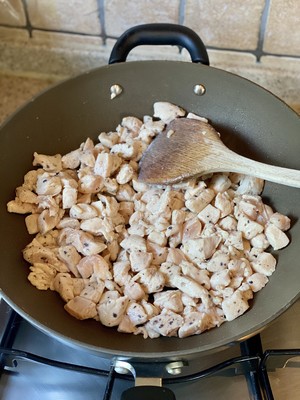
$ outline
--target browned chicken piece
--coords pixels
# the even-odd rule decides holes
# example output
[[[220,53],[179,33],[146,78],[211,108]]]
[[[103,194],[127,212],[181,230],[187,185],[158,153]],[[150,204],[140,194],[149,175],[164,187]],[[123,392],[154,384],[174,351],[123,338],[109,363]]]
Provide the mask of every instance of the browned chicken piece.
[[[80,320],[91,319],[89,318],[94,318],[98,315],[97,314],[96,304],[92,301],[86,298],[80,296],[76,296],[65,304],[64,309],[71,315],[76,318]]]
[[[53,281],[52,280],[50,289],[57,291],[60,295],[62,299],[66,302],[74,298],[74,283],[72,278],[70,274],[68,273],[58,273],[55,277]]]
[[[110,327],[119,325],[126,311],[129,299],[125,296],[122,296],[115,299],[109,299],[105,302],[101,302],[97,307],[97,309],[100,321],[103,325]]]
[[[98,304],[105,288],[105,286],[104,282],[100,281],[96,282],[91,282],[86,285],[82,290],[80,293],[80,297],[82,297],[92,301],[96,304]]]
[[[36,287],[40,290],[45,290],[49,289],[57,273],[57,270],[49,264],[41,263],[34,263],[30,268],[30,272],[28,276],[28,280]]]
[[[41,166],[45,171],[50,172],[58,172],[62,170],[62,156],[59,154],[52,156],[47,155],[39,154],[36,152],[34,152],[34,159],[32,165],[35,166]]]

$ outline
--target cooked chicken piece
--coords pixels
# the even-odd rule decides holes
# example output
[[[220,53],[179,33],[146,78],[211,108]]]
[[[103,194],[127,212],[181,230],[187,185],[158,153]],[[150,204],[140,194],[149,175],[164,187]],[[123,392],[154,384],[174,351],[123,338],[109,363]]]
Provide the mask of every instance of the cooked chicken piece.
[[[209,272],[206,270],[202,270],[197,267],[196,267],[191,263],[186,261],[182,261],[180,264],[182,271],[184,275],[189,277],[199,283],[207,289],[209,290],[211,286]]]
[[[76,150],[70,152],[63,156],[62,157],[62,167],[65,169],[75,169],[79,167],[80,163],[80,157],[81,151],[80,149],[76,149]]]
[[[206,269],[211,272],[216,272],[221,271],[227,268],[229,263],[230,259],[229,255],[224,252],[220,251],[217,251],[207,263]]]
[[[154,265],[160,265],[165,262],[168,254],[168,248],[166,247],[162,247],[153,242],[147,241],[147,251],[151,253],[152,253],[153,258],[151,263]]]
[[[64,211],[60,209],[58,213],[54,216],[51,216],[49,210],[45,209],[39,214],[37,222],[38,226],[38,229],[41,234],[44,234],[55,228],[58,223],[63,216],[64,215]]]
[[[227,231],[232,231],[236,230],[237,226],[237,220],[231,216],[227,216],[219,221],[219,226],[223,229]]]
[[[130,216],[134,213],[134,204],[130,201],[121,201],[120,203],[119,212],[124,218],[124,223],[127,224],[129,223]]]
[[[76,229],[68,228],[64,228],[61,232],[58,240],[60,245],[68,245],[70,244],[74,246],[78,252],[85,256],[94,255],[100,253],[107,247],[101,239],[96,238],[92,235],[86,232]]]
[[[231,231],[233,232],[229,232],[229,234],[224,243],[226,247],[227,246],[233,246],[237,249],[240,250],[244,250],[244,244],[242,234],[242,232],[238,231]]]
[[[66,265],[58,259],[53,250],[49,248],[42,245],[37,239],[33,239],[32,242],[27,245],[23,251],[23,256],[26,261],[32,264],[39,263],[44,263],[49,264],[55,268],[59,272],[68,272],[68,269]]]
[[[146,252],[147,250],[146,240],[140,236],[136,235],[130,235],[123,240],[122,240],[120,244],[122,248],[129,252],[130,253],[133,251],[139,251]]]
[[[170,248],[169,250],[168,248],[168,253],[166,261],[177,265],[181,264],[182,261],[186,260],[186,258],[184,254],[180,249],[176,248]]]
[[[94,318],[97,316],[97,312],[96,305],[93,301],[86,298],[80,296],[76,296],[65,304],[64,309],[71,315],[76,318],[80,320],[91,319],[89,318]]]
[[[73,188],[64,188],[62,191],[62,208],[65,209],[70,209],[71,207],[76,205],[77,199],[77,189]]]
[[[74,298],[74,283],[72,278],[70,274],[68,273],[58,273],[55,277],[53,281],[51,283],[51,290],[54,290],[58,292],[63,300],[67,303],[69,301]]]
[[[114,280],[118,285],[123,286],[131,279],[131,277],[129,273],[130,269],[130,263],[127,261],[118,261],[113,264],[113,276]]]
[[[271,217],[274,213],[273,209],[268,205],[264,204],[263,205],[262,210],[260,214],[259,214],[257,218],[257,222],[263,225],[266,225],[269,221]]]
[[[149,268],[144,269],[136,274],[133,278],[134,281],[138,281],[142,286],[145,292],[146,293],[150,294],[151,293],[159,292],[164,289],[163,288],[165,283],[164,275],[154,266],[150,266]]]
[[[244,175],[240,175],[239,185],[236,191],[237,194],[243,194],[258,195],[262,192],[264,185],[264,180],[252,176]]]
[[[140,149],[140,142],[136,141],[131,142],[130,144],[126,143],[122,143],[116,144],[111,148],[111,153],[121,159],[129,160],[134,159],[138,156]]]
[[[24,181],[22,186],[28,190],[33,191],[35,190],[36,183],[38,174],[43,172],[43,170],[41,169],[39,170],[31,170],[26,173],[24,177]]]
[[[227,269],[223,269],[223,270],[215,272],[212,275],[210,281],[212,289],[217,290],[221,290],[223,289],[231,283],[231,278],[230,271]]]
[[[88,175],[84,175],[79,181],[79,185],[78,188],[79,192],[84,193],[97,193],[101,191],[104,186],[104,180],[102,176],[98,175],[86,174]]]
[[[239,212],[241,212],[247,217],[254,221],[256,220],[259,213],[261,212],[260,207],[257,206],[257,204],[254,204],[248,201],[241,200],[238,204],[238,208]]]
[[[247,280],[246,280],[250,287],[253,292],[257,292],[261,290],[268,282],[269,280],[266,275],[259,273],[256,272],[248,277]]]
[[[58,194],[62,191],[62,186],[61,179],[57,176],[52,176],[50,173],[46,172],[38,175],[36,185],[36,193],[39,195],[49,195],[54,196]]]
[[[29,234],[35,234],[39,232],[39,228],[38,223],[39,214],[38,213],[34,213],[34,214],[27,215],[25,218],[25,222],[27,230]]]
[[[74,246],[70,245],[66,245],[68,246],[62,246],[58,248],[58,256],[60,260],[64,262],[67,266],[70,272],[76,277],[80,277],[77,267],[77,265],[80,261],[82,258]]]
[[[290,229],[291,223],[291,222],[290,218],[286,216],[281,214],[282,213],[274,212],[270,217],[269,222],[274,225],[279,229],[283,231]]]
[[[255,221],[250,220],[249,217],[248,217],[243,214],[242,213],[238,219],[237,230],[242,232],[244,237],[249,240],[258,235],[258,234],[263,232],[264,228],[262,225]]]
[[[179,329],[178,332],[178,336],[181,338],[187,337],[192,335],[199,334],[213,327],[212,321],[210,315],[206,314],[206,313],[194,311],[189,313],[184,316],[184,320],[182,325]]]
[[[260,233],[251,239],[250,243],[252,247],[258,248],[263,250],[267,249],[270,245],[269,241],[267,239],[265,234],[264,233]]]
[[[138,250],[137,251],[133,250],[132,252],[131,250],[129,257],[132,272],[138,272],[146,268],[150,267],[151,263],[152,263],[153,257],[152,253]]]
[[[133,170],[132,166],[126,163],[120,167],[120,168],[118,173],[116,177],[117,182],[120,184],[125,184],[132,180],[133,176],[135,175],[135,171]]]
[[[39,154],[35,151],[34,154],[33,166],[41,166],[45,171],[50,172],[58,172],[62,170],[62,156],[59,154],[54,155],[54,156]]]
[[[232,201],[231,201],[230,197],[227,192],[221,192],[223,193],[218,193],[215,198],[214,204],[216,208],[220,210],[220,218],[223,218],[227,216],[232,213],[233,207]]]
[[[81,222],[80,227],[83,231],[88,232],[96,236],[99,236],[103,235],[106,240],[110,242],[114,240],[115,236],[114,229],[114,225],[111,220],[105,217],[96,217],[94,218],[86,219]]]
[[[55,277],[57,273],[57,270],[49,264],[41,263],[34,263],[30,268],[30,272],[28,276],[28,280],[36,287],[40,290],[46,290],[50,288],[51,284]]]
[[[137,329],[136,327],[131,321],[128,315],[124,315],[121,320],[117,328],[118,332],[125,333],[135,333]]]
[[[172,277],[175,275],[180,275],[182,272],[181,266],[173,264],[174,263],[168,262],[163,262],[160,266],[159,271],[163,274],[165,281],[165,286],[175,288],[175,286],[172,282]]]
[[[99,153],[96,159],[94,169],[94,173],[103,177],[104,178],[110,177],[115,173],[122,163],[122,160],[118,155],[106,153]]]
[[[249,261],[245,258],[239,258],[237,259],[231,259],[229,263],[228,264],[228,268],[231,272],[232,277],[248,277],[253,274],[253,272]]]
[[[140,301],[142,299],[146,298],[146,295],[141,285],[137,282],[135,282],[131,280],[128,281],[127,280],[124,286],[124,293],[128,298],[136,301]]]
[[[158,246],[165,247],[167,243],[167,239],[166,235],[162,232],[152,231],[148,236],[148,241],[154,243],[158,245]]]
[[[96,282],[91,282],[86,285],[82,290],[80,293],[80,297],[82,297],[92,301],[96,304],[98,304],[105,288],[105,286],[104,282],[100,281]]]
[[[161,309],[167,309],[172,311],[176,313],[181,313],[183,310],[182,296],[182,292],[178,290],[168,290],[163,292],[155,293],[154,296],[154,302],[153,304]]]
[[[261,252],[263,253],[258,254],[255,261],[252,261],[251,264],[252,267],[255,272],[258,272],[267,276],[270,276],[275,270],[276,264],[276,260],[272,254],[264,252]]]
[[[188,295],[193,298],[200,298],[205,307],[209,308],[211,304],[211,301],[209,297],[209,293],[208,290],[194,280],[188,277],[181,275],[174,275],[170,277],[170,280],[172,284],[173,285],[184,293]]]
[[[110,149],[114,145],[119,142],[119,136],[117,132],[108,132],[110,133],[101,132],[99,136],[98,137],[99,142],[104,146]]]
[[[271,223],[266,226],[265,230],[265,234],[268,241],[275,251],[285,247],[289,244],[289,239],[287,235],[275,225]]]
[[[38,202],[38,197],[33,191],[26,188],[27,187],[23,185],[16,188],[16,198],[18,199],[23,203],[28,203],[37,204]]]
[[[154,112],[153,116],[158,118],[167,124],[177,117],[181,117],[185,115],[186,113],[183,109],[175,105],[168,102],[157,102],[153,104]]]
[[[99,318],[101,323],[106,326],[110,327],[119,325],[126,311],[129,299],[125,296],[122,296],[115,299],[111,298],[104,302],[100,301],[100,303],[97,307]]]
[[[220,217],[220,213],[221,214],[219,209],[215,207],[210,204],[208,204],[199,214],[198,212],[198,217],[203,224],[211,223],[216,224],[218,221]]]
[[[79,229],[80,225],[80,222],[76,219],[68,217],[64,217],[56,224],[57,229],[71,228],[75,229]]]
[[[82,258],[77,265],[77,269],[82,277],[87,279],[92,277],[95,281],[103,281],[113,278],[109,270],[109,266],[107,262],[106,262],[104,258],[97,254],[96,255],[88,256]]]
[[[201,211],[212,201],[215,196],[215,192],[212,189],[209,188],[201,190],[201,191],[198,196],[188,199],[185,202],[185,206],[190,210],[195,213],[199,213]]]
[[[81,220],[85,220],[93,218],[97,216],[98,212],[96,208],[91,205],[87,204],[76,204],[71,207],[69,213],[70,217],[73,218]]]
[[[233,295],[225,299],[222,303],[222,308],[224,312],[226,320],[231,321],[243,314],[249,307],[248,301],[244,299],[241,291],[237,290],[233,293]]]
[[[133,116],[127,116],[129,117],[124,117],[122,120],[121,125],[126,128],[134,134],[133,137],[137,136],[143,124],[143,122],[139,119]]]
[[[16,199],[8,202],[7,205],[7,211],[11,213],[24,214],[36,213],[37,207],[33,204],[29,203],[25,203],[21,202],[17,197]]]
[[[195,119],[208,123],[208,119],[204,118],[205,117],[198,116],[198,115],[191,112],[189,112],[186,117],[186,118]]]
[[[134,326],[140,325],[145,323],[148,319],[148,316],[144,309],[142,305],[135,302],[130,302],[127,307],[126,312],[126,313],[130,319]]]
[[[183,319],[180,315],[175,313],[170,310],[165,309],[158,315],[153,317],[149,321],[145,326],[148,331],[148,327],[153,330],[163,336],[177,336],[177,331],[182,325]]]
[[[227,174],[223,173],[216,173],[218,174],[214,174],[211,179],[209,184],[209,188],[214,190],[216,193],[220,193],[224,192],[228,189],[230,188],[232,183]]]
[[[221,239],[219,235],[215,234],[205,237],[201,237],[196,239],[192,239],[187,242],[183,243],[182,250],[191,260],[196,260],[203,261],[210,258],[213,254],[220,243]]]

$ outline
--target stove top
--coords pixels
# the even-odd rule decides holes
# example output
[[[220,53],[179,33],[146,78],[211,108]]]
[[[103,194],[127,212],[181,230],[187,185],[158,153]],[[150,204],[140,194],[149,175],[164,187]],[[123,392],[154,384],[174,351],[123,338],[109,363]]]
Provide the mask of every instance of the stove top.
[[[235,400],[246,399],[279,400],[284,399],[295,400],[300,398],[300,299],[294,305],[259,335],[217,353],[194,360],[187,365],[186,363],[150,365],[146,363],[133,364],[136,371],[150,371],[161,368],[161,382],[164,388],[173,392],[176,399],[203,400],[217,398]],[[143,382],[134,379],[129,371],[133,367],[119,360],[108,360],[87,352],[83,349],[70,347],[41,332],[20,317],[0,298],[0,398],[6,400],[14,400],[20,396],[25,400],[43,399],[84,400],[102,399],[106,400],[129,399],[127,391],[135,385],[149,383],[147,375]],[[166,391],[164,399],[169,398]],[[159,383],[157,378],[154,384]]]

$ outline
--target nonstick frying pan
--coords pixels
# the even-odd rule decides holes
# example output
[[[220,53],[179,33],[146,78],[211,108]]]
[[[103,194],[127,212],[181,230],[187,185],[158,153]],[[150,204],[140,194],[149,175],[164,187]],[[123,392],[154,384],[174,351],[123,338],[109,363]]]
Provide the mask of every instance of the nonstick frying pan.
[[[1,209],[1,246],[0,287],[2,296],[20,314],[41,330],[70,345],[79,346],[105,357],[119,357],[157,361],[194,357],[209,353],[256,334],[282,313],[300,296],[300,267],[299,254],[300,232],[300,190],[267,182],[263,195],[266,201],[278,211],[291,217],[292,227],[288,233],[291,239],[290,245],[274,255],[279,259],[277,269],[264,289],[256,295],[250,310],[234,321],[200,335],[183,339],[173,338],[144,339],[140,336],[120,334],[116,330],[107,328],[95,321],[80,321],[73,318],[64,311],[62,301],[57,294],[50,291],[38,291],[27,280],[28,266],[22,258],[21,250],[33,239],[27,234],[23,216],[6,213],[6,203],[14,197],[14,189],[22,183],[24,174],[31,168],[33,151],[48,154],[65,153],[76,148],[88,136],[95,139],[101,131],[113,131],[124,116],[133,115],[140,117],[153,114],[152,106],[155,101],[168,101],[207,118],[222,135],[225,144],[238,153],[256,160],[289,168],[300,169],[299,151],[300,147],[299,116],[284,103],[266,90],[247,80],[219,69],[208,66],[208,57],[202,42],[194,32],[182,26],[167,24],[152,24],[134,27],[121,36],[113,49],[109,65],[93,70],[53,87],[32,100],[7,120],[0,131]],[[139,61],[125,62],[127,55],[132,48],[140,44],[168,44],[186,47],[190,53],[193,62],[163,61]],[[120,85],[123,91],[111,101],[110,92],[112,85]]]

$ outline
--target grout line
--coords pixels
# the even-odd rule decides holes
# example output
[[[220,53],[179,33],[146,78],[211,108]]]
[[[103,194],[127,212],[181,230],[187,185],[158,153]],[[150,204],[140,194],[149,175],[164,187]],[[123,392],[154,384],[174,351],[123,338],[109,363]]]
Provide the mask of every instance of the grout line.
[[[32,27],[30,21],[27,5],[27,2],[25,0],[21,0],[24,10],[26,20],[26,24],[25,27],[28,31],[30,39],[31,37],[32,39]]]
[[[180,0],[179,5],[179,18],[178,22],[180,25],[184,25],[185,17],[186,0]]]
[[[106,36],[105,21],[105,9],[104,0],[97,0],[98,8],[98,16],[100,24],[100,28],[101,32],[100,35],[102,39],[104,45],[106,44],[106,40],[107,34]]]
[[[260,62],[261,57],[266,54],[263,50],[264,41],[266,32],[267,23],[269,15],[270,7],[270,0],[265,0],[265,4],[261,17],[258,39],[257,48],[254,53],[257,59],[257,62]]]

